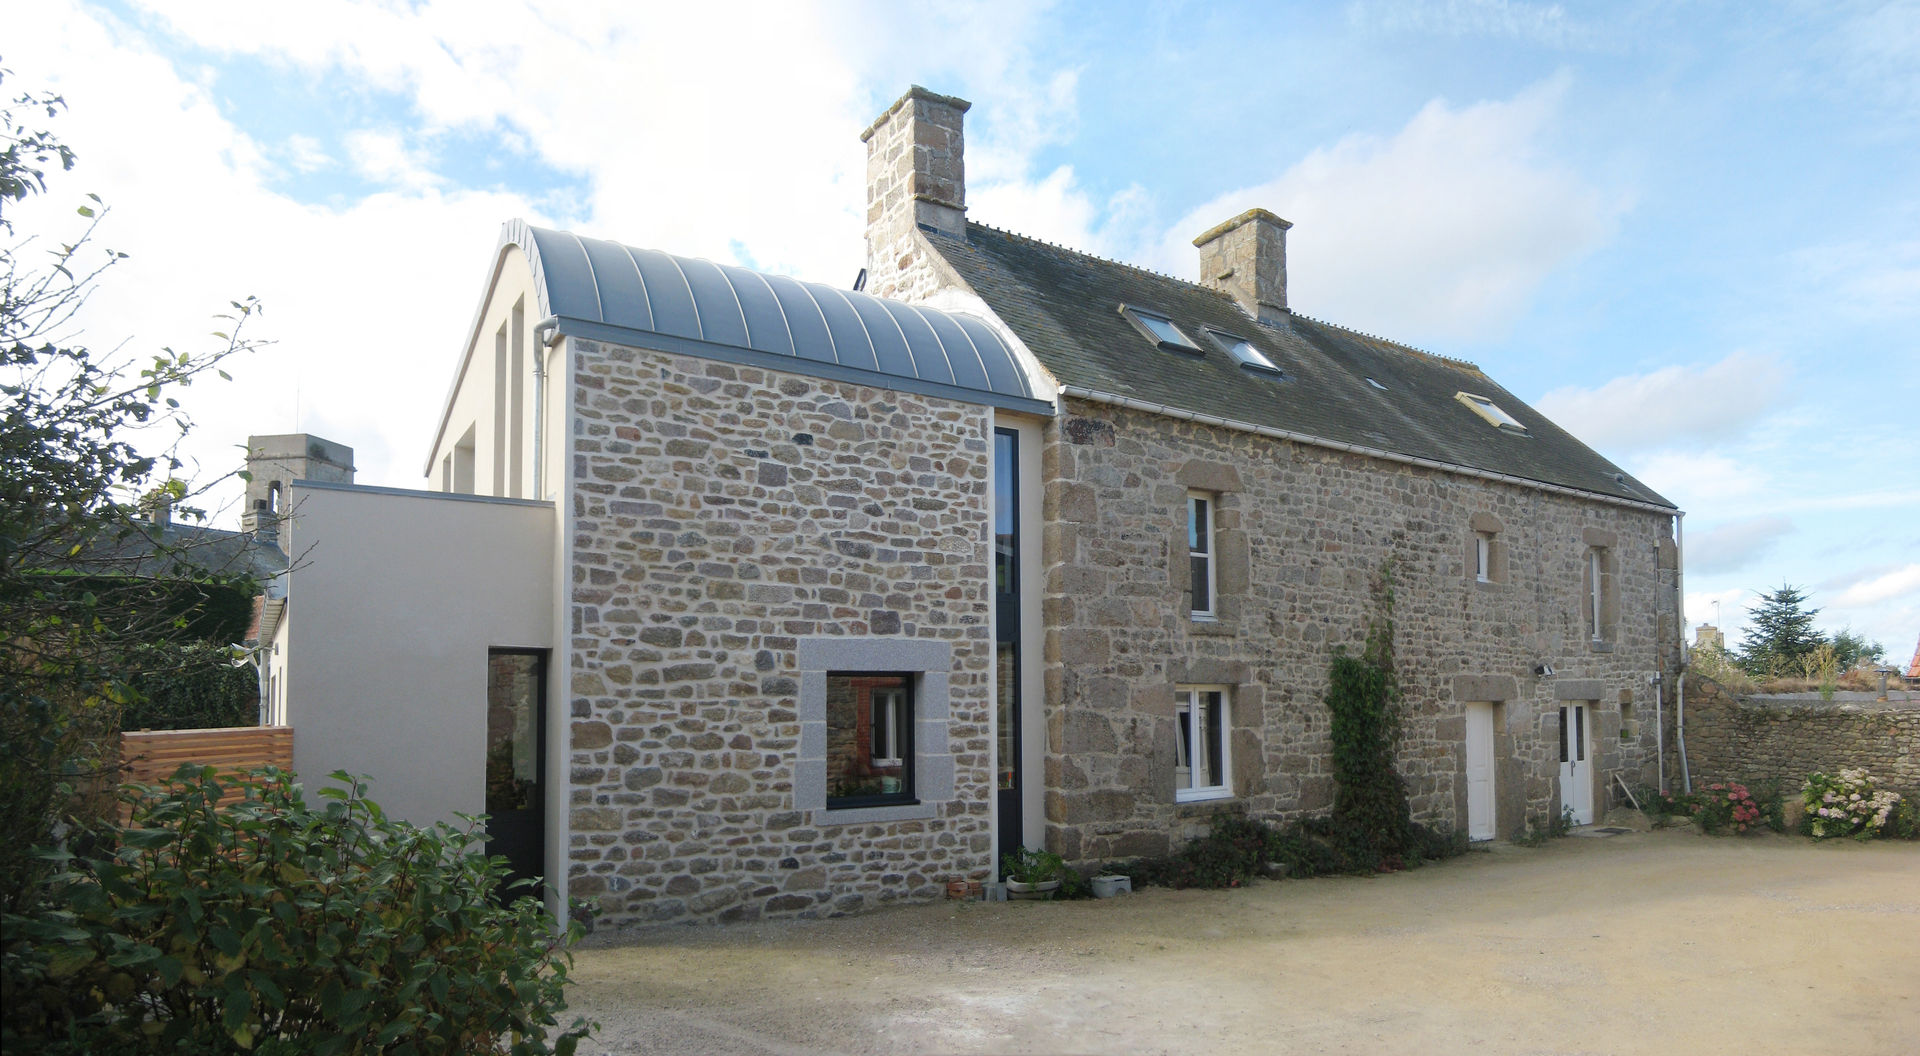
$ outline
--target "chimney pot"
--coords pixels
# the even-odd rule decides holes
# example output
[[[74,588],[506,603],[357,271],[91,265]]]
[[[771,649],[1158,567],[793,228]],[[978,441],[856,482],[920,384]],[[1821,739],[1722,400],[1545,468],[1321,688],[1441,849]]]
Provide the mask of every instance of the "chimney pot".
[[[1293,224],[1266,210],[1255,208],[1241,214],[1201,234],[1193,241],[1200,254],[1201,282],[1230,294],[1249,314],[1263,323],[1278,324],[1289,316],[1286,285],[1285,233]]]

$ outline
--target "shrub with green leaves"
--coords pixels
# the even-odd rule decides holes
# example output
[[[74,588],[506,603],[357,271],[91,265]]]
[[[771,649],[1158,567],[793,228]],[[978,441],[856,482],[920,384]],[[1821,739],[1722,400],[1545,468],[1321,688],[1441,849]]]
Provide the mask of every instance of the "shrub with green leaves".
[[[1898,793],[1878,787],[1876,781],[1865,768],[1841,769],[1836,776],[1817,772],[1808,776],[1802,794],[1810,834],[1816,838],[1849,836],[1863,840],[1897,833],[1908,825],[1903,811],[1897,824],[1892,824],[1903,800]]]
[[[343,772],[312,806],[287,774],[269,769],[250,780],[244,800],[220,807],[224,786],[211,770],[187,768],[156,790],[130,789],[131,822],[103,833],[103,853],[68,856],[41,912],[6,918],[4,1043],[8,1051],[150,1053],[362,1054],[571,1053],[590,1028],[579,1020],[553,1038],[571,959],[539,901],[528,894],[507,905],[497,897],[505,863],[480,856],[481,836],[444,825],[422,829],[391,819]]]

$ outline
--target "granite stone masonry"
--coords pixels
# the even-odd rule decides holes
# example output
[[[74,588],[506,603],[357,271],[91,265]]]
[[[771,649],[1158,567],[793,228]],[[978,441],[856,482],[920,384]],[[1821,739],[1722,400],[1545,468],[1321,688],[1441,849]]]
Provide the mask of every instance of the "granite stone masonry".
[[[1333,798],[1326,689],[1333,652],[1361,648],[1371,612],[1369,581],[1392,560],[1398,668],[1406,700],[1398,760],[1417,820],[1454,828],[1465,818],[1464,707],[1468,701],[1496,701],[1496,825],[1503,836],[1559,813],[1559,705],[1586,701],[1594,715],[1595,803],[1603,806],[1615,772],[1635,786],[1655,780],[1652,673],[1675,670],[1674,593],[1675,559],[1669,517],[1069,398],[1047,431],[1043,465],[1046,562],[1047,846],[1075,861],[1164,853],[1222,810],[1284,820],[1328,808]],[[1185,683],[1230,686],[1232,798],[1176,804],[1174,690]],[[1212,497],[1217,509],[1217,619],[1190,616],[1185,501],[1195,489]],[[1593,546],[1604,545],[1611,625],[1598,645],[1590,632],[1583,572]],[[1475,531],[1496,525],[1503,554],[1497,582],[1479,583],[1465,565]]]
[[[570,632],[571,792],[568,893],[593,905],[601,929],[673,921],[836,915],[896,900],[939,898],[949,880],[990,877],[992,644],[989,636],[990,412],[981,406],[617,345],[577,341],[573,370]],[[840,638],[879,648],[906,641],[915,656],[951,656],[950,668],[922,675],[945,689],[945,715],[928,715],[925,793],[912,818],[869,820],[874,812],[833,813],[803,774],[810,748],[802,714],[807,643]]]
[[[1734,696],[1712,680],[1690,676],[1687,690],[1686,735],[1689,769],[1696,790],[1708,783],[1735,780],[1751,785],[1772,780],[1792,799],[1811,772],[1837,773],[1842,768],[1865,767],[1882,786],[1909,795],[1920,795],[1920,706],[1904,701],[1851,700],[1834,702]]]

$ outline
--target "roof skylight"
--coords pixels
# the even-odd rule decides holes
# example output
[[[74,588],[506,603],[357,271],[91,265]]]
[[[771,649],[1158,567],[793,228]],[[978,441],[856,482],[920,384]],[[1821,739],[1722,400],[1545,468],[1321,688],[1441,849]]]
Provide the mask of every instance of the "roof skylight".
[[[1198,353],[1203,350],[1196,344],[1167,317],[1161,314],[1122,304],[1119,311],[1146,336],[1160,347],[1174,351]]]
[[[1282,369],[1247,339],[1221,331],[1208,328],[1204,332],[1237,363],[1247,369],[1276,376],[1284,376]]]
[[[1456,398],[1489,423],[1504,431],[1525,435],[1527,431],[1524,425],[1486,397],[1462,391],[1456,393]]]

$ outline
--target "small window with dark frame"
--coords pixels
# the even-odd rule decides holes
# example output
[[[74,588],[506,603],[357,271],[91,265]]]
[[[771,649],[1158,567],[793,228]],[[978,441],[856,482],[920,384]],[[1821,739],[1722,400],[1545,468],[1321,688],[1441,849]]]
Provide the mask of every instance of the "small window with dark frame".
[[[1252,344],[1248,339],[1222,331],[1205,328],[1204,333],[1240,366],[1250,371],[1284,379],[1284,372],[1264,353]]]
[[[1188,495],[1188,539],[1191,599],[1190,606],[1191,616],[1197,619],[1213,619],[1215,615],[1216,580],[1215,573],[1215,520],[1213,495],[1196,491]]]
[[[1202,349],[1165,315],[1155,312],[1127,305],[1120,305],[1120,311],[1143,335],[1163,349],[1193,354],[1202,353]]]
[[[913,783],[913,677],[906,673],[841,672],[827,674],[827,808],[832,809],[917,803]]]
[[[1175,801],[1227,798],[1232,795],[1229,752],[1230,708],[1229,690],[1223,686],[1179,687],[1176,693],[1175,721]]]

